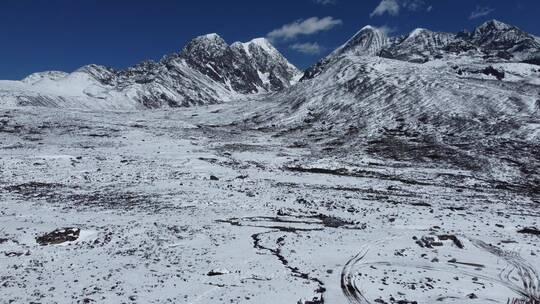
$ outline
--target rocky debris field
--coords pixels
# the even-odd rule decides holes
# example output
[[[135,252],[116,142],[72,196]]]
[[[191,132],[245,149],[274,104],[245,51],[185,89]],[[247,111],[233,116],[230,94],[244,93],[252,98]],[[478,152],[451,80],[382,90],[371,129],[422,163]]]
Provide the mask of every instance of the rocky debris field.
[[[308,136],[273,128],[250,128],[229,122],[230,104],[189,109],[139,112],[99,112],[40,108],[2,109],[0,114],[0,303],[469,303],[506,303],[519,300],[536,304],[540,299],[540,197],[538,191],[523,191],[528,187],[499,182],[487,177],[474,166],[456,166],[449,163],[395,156],[370,148],[335,152]]]

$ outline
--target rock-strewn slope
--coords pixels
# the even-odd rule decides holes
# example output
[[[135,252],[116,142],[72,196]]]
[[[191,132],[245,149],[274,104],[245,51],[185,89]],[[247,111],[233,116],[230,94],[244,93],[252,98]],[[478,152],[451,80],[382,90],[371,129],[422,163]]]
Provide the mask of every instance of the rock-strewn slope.
[[[425,30],[416,30],[403,41],[388,39],[377,28],[367,27],[321,62],[308,70],[300,83],[272,96],[266,107],[253,115],[251,120],[256,125],[280,126],[287,132],[294,132],[298,138],[307,138],[325,147],[326,151],[342,151],[345,155],[362,151],[375,156],[400,160],[444,163],[462,168],[487,171],[499,177],[521,177],[524,182],[540,180],[540,159],[536,154],[540,149],[540,67],[529,63],[515,62],[534,54],[534,48],[519,47],[527,44],[527,34],[522,34],[523,39],[515,37],[516,28],[491,21],[470,35],[471,43],[487,46],[456,53],[443,51],[451,45],[456,46],[458,38],[445,34],[438,34]],[[513,56],[510,60],[496,54],[504,49]],[[383,50],[401,59],[381,57]],[[502,47],[499,41],[515,39],[514,48],[510,42]],[[417,60],[423,56],[431,60],[422,63]],[[481,29],[493,27],[490,35]],[[443,52],[443,57],[434,56],[438,52]],[[494,31],[500,31],[499,35],[494,35]]]

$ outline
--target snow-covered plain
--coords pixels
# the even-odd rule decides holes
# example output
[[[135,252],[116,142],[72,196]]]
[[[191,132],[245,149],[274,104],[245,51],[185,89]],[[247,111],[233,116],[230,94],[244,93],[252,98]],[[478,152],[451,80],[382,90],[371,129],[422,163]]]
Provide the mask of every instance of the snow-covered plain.
[[[360,151],[332,154],[309,136],[301,137],[277,128],[251,128],[249,124],[230,124],[245,115],[245,110],[265,107],[258,101],[183,109],[125,112],[35,108],[8,108],[0,110],[0,303],[427,303],[506,303],[510,299],[539,299],[540,244],[537,234],[518,232],[527,227],[539,227],[539,191],[492,180],[480,172],[437,163],[395,160]],[[65,243],[41,245],[35,239],[60,228],[80,228],[79,239]]]

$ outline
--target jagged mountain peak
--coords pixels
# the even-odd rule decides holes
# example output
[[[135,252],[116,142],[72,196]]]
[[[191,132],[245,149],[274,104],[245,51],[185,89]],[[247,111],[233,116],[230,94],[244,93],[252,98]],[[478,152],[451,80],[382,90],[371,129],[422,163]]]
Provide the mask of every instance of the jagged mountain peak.
[[[209,39],[221,39],[221,37],[216,33],[209,33],[204,35],[198,36],[201,37]]]
[[[199,36],[189,41],[180,52],[166,55],[159,62],[145,61],[123,70],[117,70],[94,64],[82,67],[70,74],[41,73],[29,77],[17,87],[18,93],[9,95],[9,102],[39,105],[64,106],[73,102],[90,107],[108,107],[107,102],[114,103],[109,107],[115,107],[117,100],[129,99],[131,103],[127,107],[138,106],[152,108],[168,105],[172,107],[223,102],[235,99],[241,99],[250,94],[273,92],[291,86],[298,78],[300,71],[290,64],[270,42],[264,38],[257,38],[245,43],[236,43],[230,45],[216,33]],[[44,87],[45,98],[39,93]]]
[[[362,56],[375,56],[404,61],[423,63],[436,59],[453,58],[457,56],[467,56],[481,60],[492,57],[496,60],[504,60],[536,62],[540,52],[540,39],[523,31],[516,27],[496,20],[491,20],[477,27],[473,33],[465,32],[456,33],[438,32],[423,28],[415,29],[405,36],[390,38],[379,28],[369,25],[364,27],[343,45],[311,67],[306,70],[301,80],[307,80],[315,77],[343,55]]]
[[[378,28],[370,25],[364,27],[359,31],[349,40],[342,46],[332,53],[331,56],[340,55],[344,53],[352,53],[356,55],[373,55],[379,52],[389,41],[389,40],[385,32]]]
[[[411,31],[407,37],[408,38],[412,38],[423,35],[428,35],[433,33],[433,32],[427,29],[423,28],[417,28],[412,31]]]
[[[382,30],[378,27],[370,25],[367,25],[363,27],[357,32],[353,36],[353,38],[357,36],[363,34],[368,34],[385,35],[384,31]],[[350,39],[351,41],[352,39],[352,38]]]
[[[253,39],[246,43],[248,44],[252,44],[257,45],[263,47],[267,47],[272,49],[276,49],[274,47],[268,39],[263,37],[259,37]]]
[[[188,44],[193,43],[207,42],[212,43],[220,43],[218,44],[226,43],[224,39],[219,35],[216,33],[208,33],[210,34],[206,34],[198,36],[192,39]]]
[[[300,81],[302,81],[314,78],[340,57],[344,55],[361,56],[373,56],[378,54],[386,45],[390,43],[390,40],[384,31],[376,27],[369,25],[362,28],[349,40],[330,54],[305,71]]]
[[[377,55],[382,57],[420,63],[426,62],[440,56],[443,48],[455,40],[455,34],[436,32],[423,28],[417,28],[412,31],[404,38],[394,40],[383,48]]]
[[[226,42],[222,37],[215,33],[211,33],[209,34],[201,35],[196,37],[191,40],[186,44],[186,48],[191,46],[202,45],[212,45],[224,47],[222,46],[227,46]]]
[[[476,28],[477,31],[496,30],[506,30],[511,29],[516,27],[500,21],[498,20],[493,19],[486,22]]]
[[[195,38],[185,47],[180,56],[187,64],[215,81],[224,85],[234,91],[245,94],[272,91],[290,86],[291,80],[299,71],[291,69],[291,65],[265,38],[257,38],[245,43],[241,42],[236,42],[229,46],[224,39],[216,34],[210,34]]]
[[[503,39],[508,39],[514,37],[531,36],[523,31],[517,27],[495,20],[490,20],[477,27],[471,35],[472,39],[481,40],[489,39],[488,40],[505,36]]]
[[[212,34],[208,34],[196,37],[187,43],[182,52],[185,55],[189,55],[192,53],[206,53],[206,55],[215,56],[219,56],[223,54],[228,47],[228,45],[225,40],[215,33],[210,33]]]
[[[373,34],[377,35],[386,36],[386,33],[380,28],[375,26],[369,25],[365,25],[367,26],[362,27],[353,37],[363,34]]]
[[[268,39],[266,38],[260,37],[262,38],[256,38],[248,42],[247,43],[248,46],[252,46],[258,48],[259,48],[265,52],[275,57],[279,57],[285,59],[282,55]]]
[[[94,64],[90,64],[81,67],[76,70],[76,72],[84,72],[105,71],[114,72],[114,69],[105,66]]]
[[[364,27],[360,29],[360,31],[375,30],[377,30],[377,28],[371,25],[368,25],[364,26]]]
[[[270,71],[272,67],[263,67],[268,64],[273,65],[278,64],[282,67],[285,67],[288,72],[292,74],[299,74],[300,72],[295,66],[288,62],[286,58],[281,54],[267,38],[259,37],[246,42],[234,42],[231,46],[235,51],[245,55],[255,61],[256,64],[263,69]]]
[[[100,65],[94,64],[89,64],[78,69],[71,75],[76,74],[87,75],[105,85],[112,85],[116,76],[119,72],[112,68]]]
[[[56,80],[65,77],[70,74],[62,71],[46,71],[44,72],[37,72],[30,75],[21,80],[22,82],[31,84],[46,79],[52,80]]]
[[[277,49],[272,45],[268,39],[264,38],[260,37],[262,38],[256,38],[251,40],[247,42],[236,42],[231,45],[232,48],[240,49],[244,50],[246,54],[251,58],[252,54],[251,50],[257,48],[261,50],[262,50],[268,54],[277,55],[277,54],[281,55]]]
[[[483,51],[491,56],[495,56],[510,60],[519,61],[531,59],[531,56],[535,57],[540,51],[540,43],[537,37],[525,32],[517,27],[495,20],[491,20],[477,27],[471,37],[471,42],[480,47]]]

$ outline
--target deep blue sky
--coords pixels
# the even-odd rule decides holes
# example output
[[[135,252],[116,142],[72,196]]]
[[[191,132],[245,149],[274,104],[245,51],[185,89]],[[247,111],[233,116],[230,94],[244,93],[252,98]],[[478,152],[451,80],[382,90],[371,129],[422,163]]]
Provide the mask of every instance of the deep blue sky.
[[[301,68],[307,67],[323,55],[344,42],[365,25],[386,26],[394,31],[393,35],[406,33],[417,27],[424,27],[434,30],[455,32],[466,28],[471,29],[487,20],[494,18],[517,26],[536,35],[540,35],[540,0],[383,0],[399,4],[399,12],[386,11],[381,15],[370,15],[382,0],[317,0],[334,3],[321,4],[314,0],[195,0],[147,0],[1,0],[0,5],[0,79],[20,79],[33,72],[48,70],[61,70],[70,72],[83,65],[93,63],[119,68],[124,68],[145,59],[160,59],[164,54],[179,51],[186,42],[198,35],[213,32],[219,33],[227,42],[244,41],[266,35],[273,30],[302,19],[329,16],[342,23],[309,35],[302,35],[290,40],[278,39],[275,44],[290,61]],[[305,54],[291,48],[292,44],[300,44],[310,42],[324,47],[324,52],[317,54]],[[471,20],[471,15],[474,11],[487,13]]]

